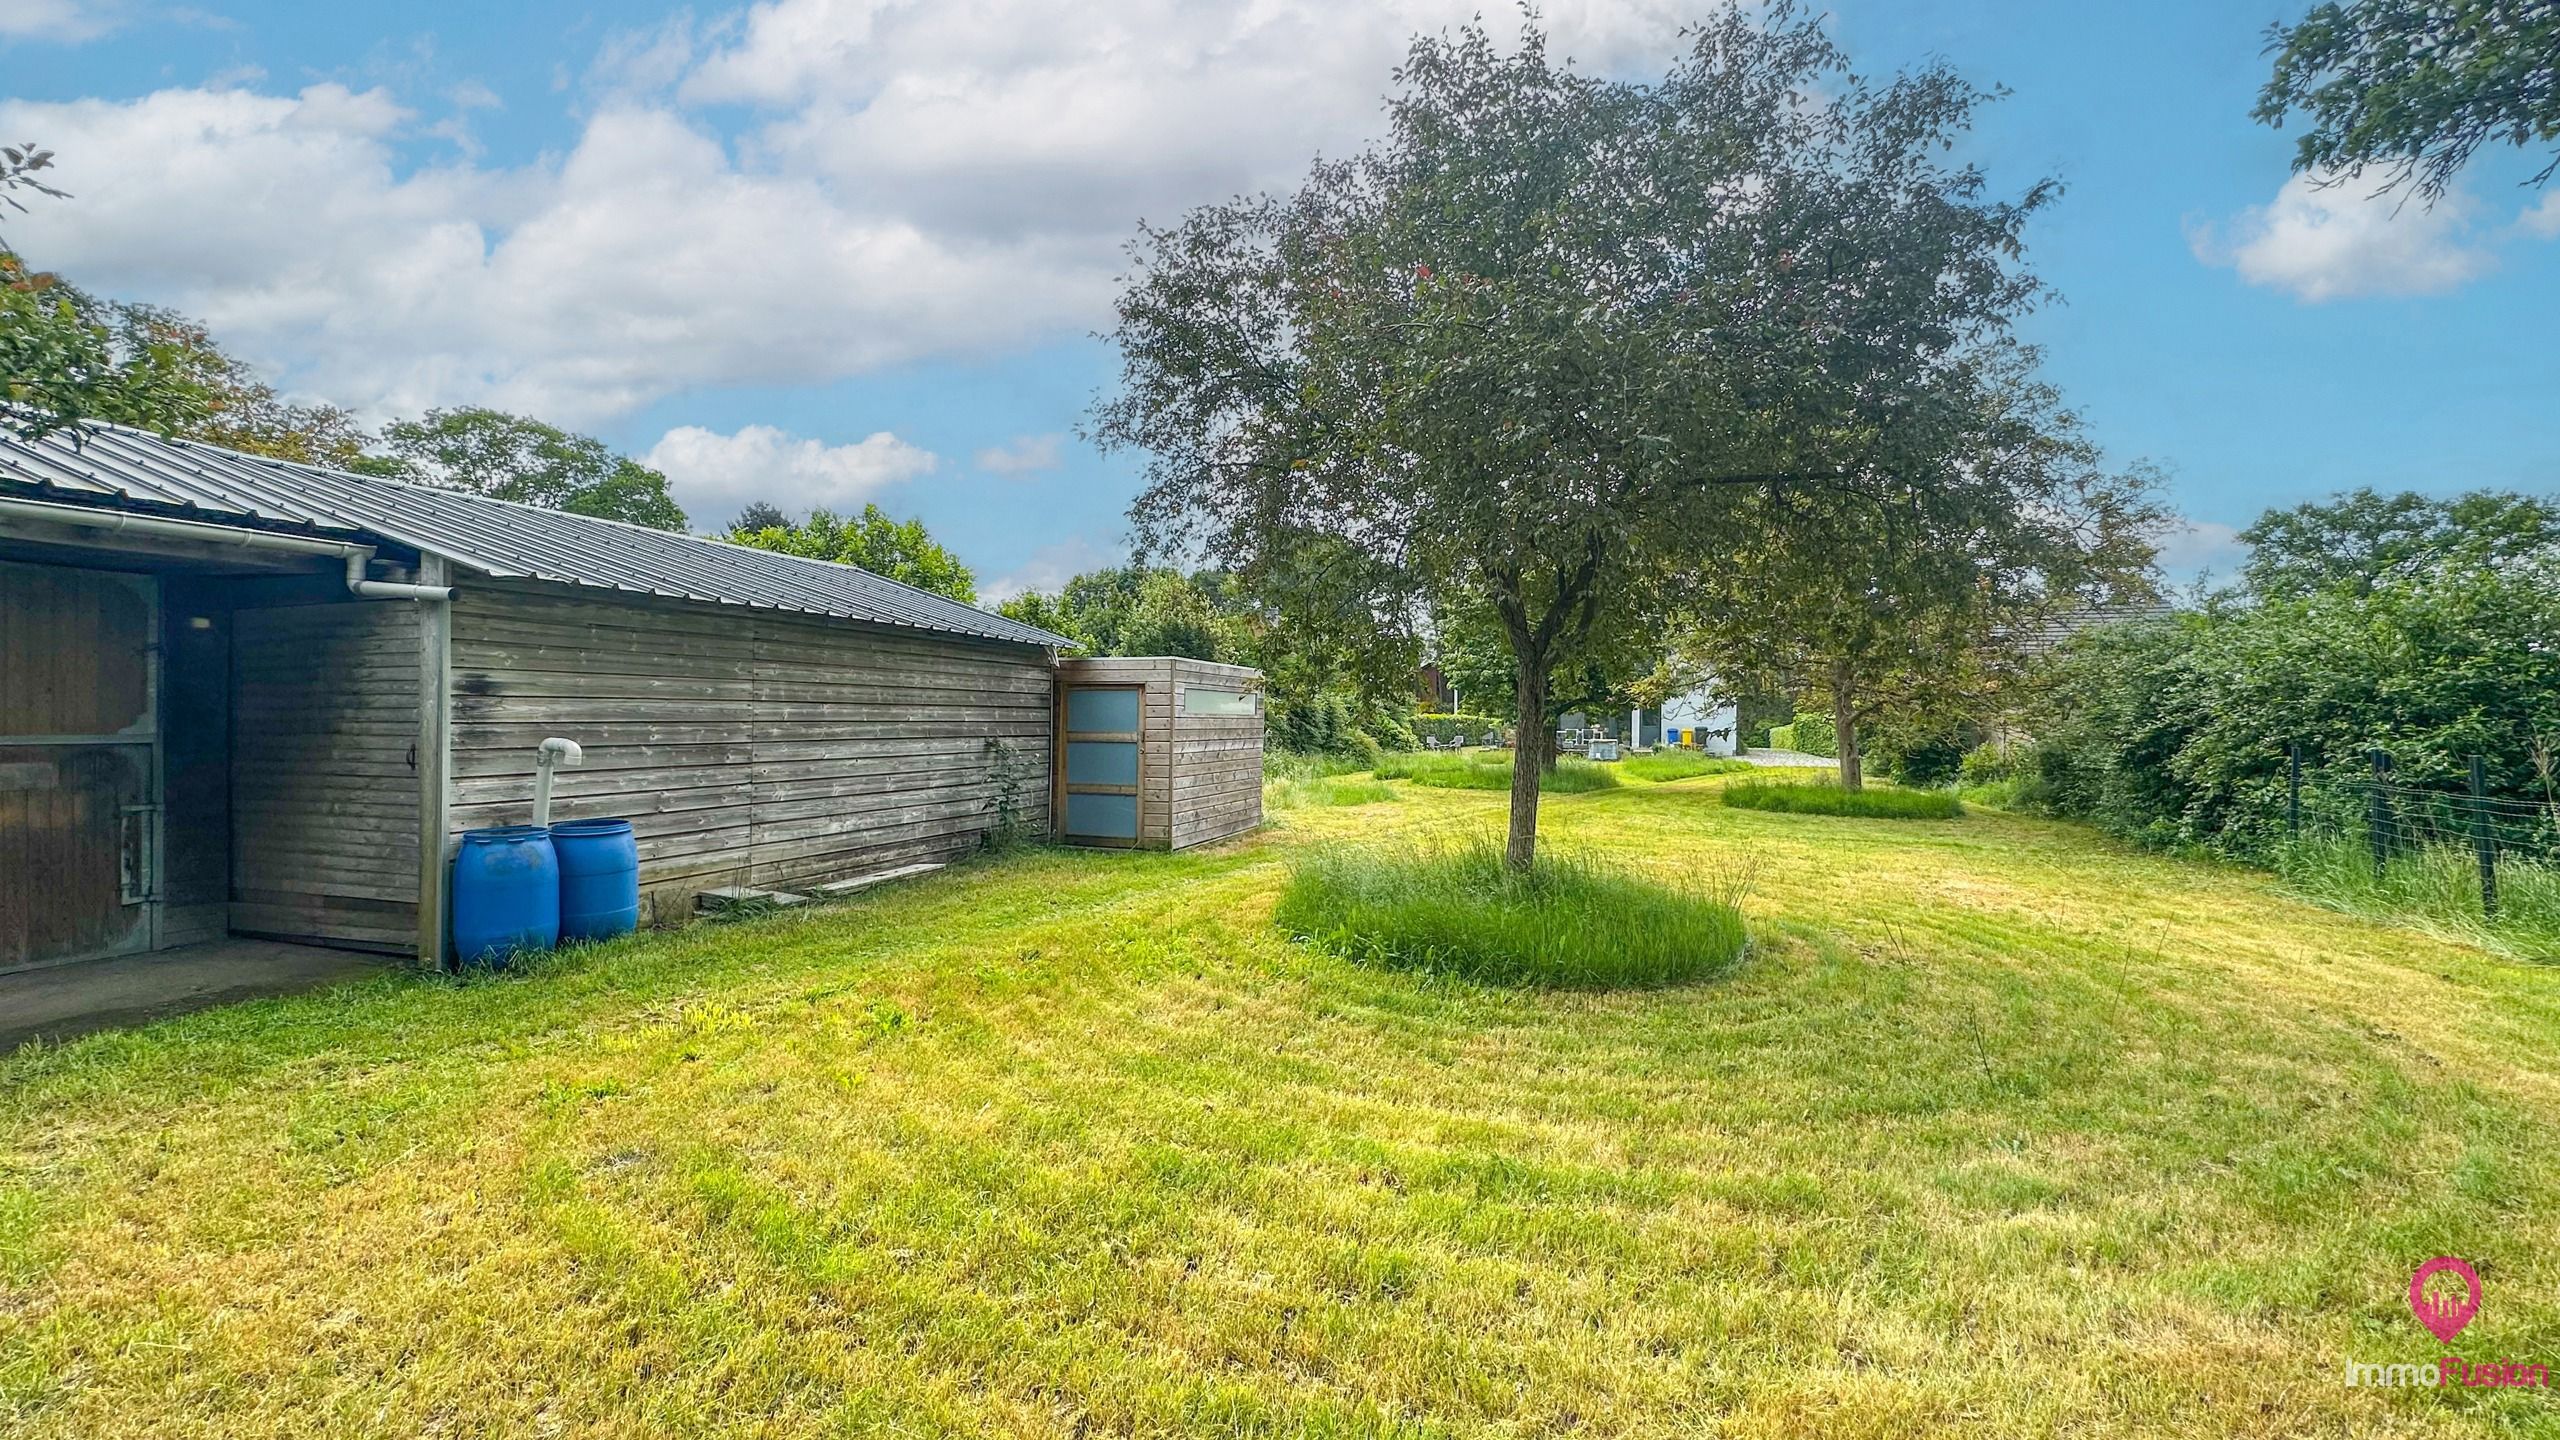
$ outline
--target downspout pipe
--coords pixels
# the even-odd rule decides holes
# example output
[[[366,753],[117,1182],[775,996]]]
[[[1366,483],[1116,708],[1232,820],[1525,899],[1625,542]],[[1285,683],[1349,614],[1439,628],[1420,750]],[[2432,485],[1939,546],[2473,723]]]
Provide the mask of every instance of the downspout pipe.
[[[367,568],[373,556],[372,547],[353,547],[345,556],[347,588],[351,594],[364,599],[407,599],[432,602],[448,602],[453,594],[451,587],[422,585],[367,579]]]
[[[12,498],[0,498],[0,519],[15,518],[31,521],[269,551],[344,558],[347,591],[360,598],[442,602],[451,600],[452,588],[367,579],[368,566],[375,556],[375,547],[348,542],[315,540],[239,528]]]

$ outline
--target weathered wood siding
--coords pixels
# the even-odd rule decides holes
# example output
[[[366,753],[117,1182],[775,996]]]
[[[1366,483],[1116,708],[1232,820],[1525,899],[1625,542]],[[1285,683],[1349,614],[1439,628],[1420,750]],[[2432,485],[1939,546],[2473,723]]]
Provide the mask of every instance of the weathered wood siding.
[[[1170,847],[1176,850],[1221,839],[1255,828],[1262,822],[1262,759],[1265,719],[1257,697],[1255,713],[1239,717],[1192,714],[1184,699],[1191,688],[1260,695],[1261,674],[1248,668],[1178,658],[1172,662],[1172,779]]]
[[[1058,672],[1059,693],[1074,685],[1142,687],[1138,847],[1175,850],[1232,836],[1260,825],[1262,819],[1261,766],[1264,718],[1261,713],[1234,717],[1185,716],[1180,697],[1193,684],[1216,690],[1261,692],[1261,673],[1249,668],[1169,657],[1097,657],[1060,660]]]
[[[598,597],[536,584],[466,579],[451,610],[453,830],[529,820],[534,747],[553,734],[581,744],[584,764],[555,775],[554,819],[619,816],[633,821],[649,903],[663,910],[707,889],[741,884],[775,889],[968,852],[997,820],[994,742],[1011,746],[1023,765],[1019,802],[1034,829],[1047,827],[1051,741],[1051,662],[1045,650],[851,622],[639,597]]]
[[[353,601],[237,610],[232,617],[231,886],[228,927],[235,932],[406,953],[415,946],[419,849],[417,775],[412,754],[420,692],[415,604]]]

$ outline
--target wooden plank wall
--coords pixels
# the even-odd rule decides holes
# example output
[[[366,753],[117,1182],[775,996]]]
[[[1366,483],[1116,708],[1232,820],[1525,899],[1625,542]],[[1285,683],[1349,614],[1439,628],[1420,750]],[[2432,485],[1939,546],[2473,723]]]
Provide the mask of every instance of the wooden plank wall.
[[[1249,668],[1181,659],[1173,660],[1171,848],[1176,850],[1225,838],[1256,828],[1262,821],[1262,759],[1265,720],[1259,709],[1252,716],[1207,716],[1185,714],[1181,696],[1191,688],[1260,693],[1261,674]]]
[[[418,867],[417,778],[410,750],[417,733],[419,678],[416,604],[351,600],[337,603],[238,609],[232,622],[231,931],[407,954],[415,947]]]
[[[1012,745],[1025,766],[1020,800],[1034,829],[1047,828],[1052,727],[1050,657],[1040,649],[763,611],[465,578],[452,608],[452,827],[457,831],[530,819],[534,747],[553,734],[579,742],[585,762],[555,776],[554,819],[616,815],[633,820],[648,904],[673,919],[699,891],[738,884],[780,888],[966,853],[996,821],[991,741]]]

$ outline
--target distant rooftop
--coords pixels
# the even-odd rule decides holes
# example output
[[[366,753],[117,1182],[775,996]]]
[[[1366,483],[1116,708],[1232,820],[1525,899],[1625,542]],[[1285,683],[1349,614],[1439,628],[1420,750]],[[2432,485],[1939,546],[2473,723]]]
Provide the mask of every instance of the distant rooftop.
[[[0,494],[326,538],[373,537],[449,561],[466,572],[745,607],[785,611],[1039,646],[1073,646],[1063,636],[849,566],[480,496],[261,457],[121,426],[89,425],[77,440],[62,430],[33,443],[0,430]]]
[[[2050,653],[2081,632],[2098,626],[2164,618],[2173,613],[2174,607],[2166,601],[2154,600],[2108,605],[2084,606],[2058,612],[2019,630],[2020,651],[2027,656],[2039,656]]]

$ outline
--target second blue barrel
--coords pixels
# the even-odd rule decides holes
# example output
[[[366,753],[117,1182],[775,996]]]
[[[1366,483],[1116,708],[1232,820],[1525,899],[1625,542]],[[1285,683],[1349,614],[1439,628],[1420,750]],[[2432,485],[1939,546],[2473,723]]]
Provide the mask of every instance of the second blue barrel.
[[[599,940],[630,933],[637,927],[640,912],[636,842],[629,821],[621,819],[596,819],[561,822],[550,827],[559,869],[560,938],[564,941]]]
[[[457,958],[468,963],[501,963],[518,951],[549,949],[559,941],[561,912],[560,870],[551,835],[542,827],[523,825],[470,830],[463,833],[451,870],[452,945]]]

